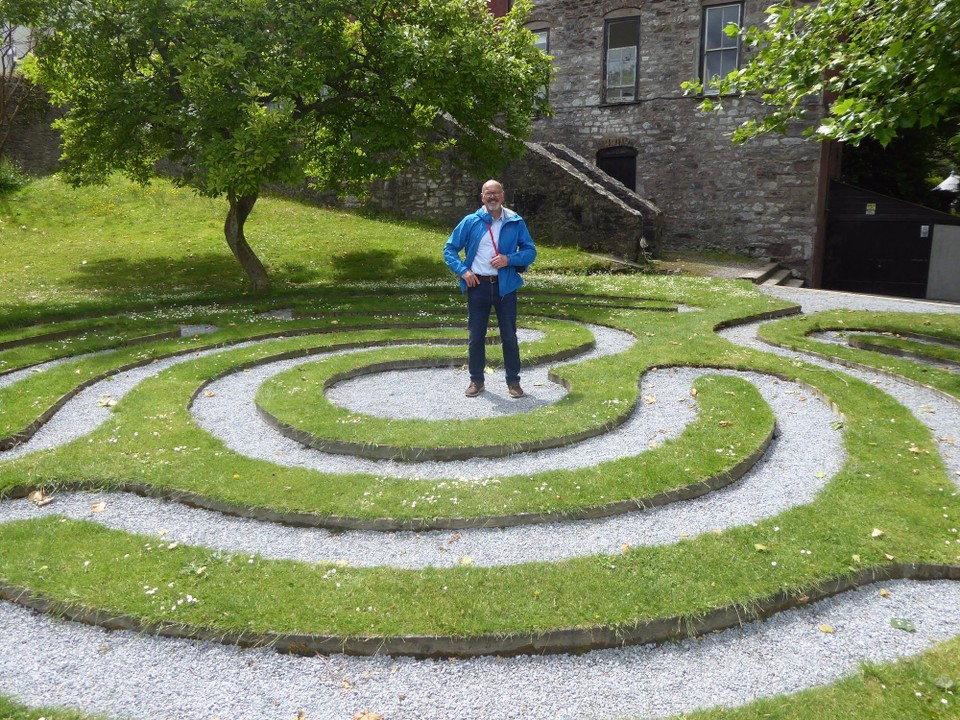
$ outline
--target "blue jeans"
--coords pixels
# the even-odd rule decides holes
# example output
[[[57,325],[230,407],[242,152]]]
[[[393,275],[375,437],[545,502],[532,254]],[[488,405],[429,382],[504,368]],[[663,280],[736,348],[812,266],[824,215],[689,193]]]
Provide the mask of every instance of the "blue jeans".
[[[518,384],[520,380],[520,359],[516,328],[517,314],[517,291],[512,292],[501,298],[498,283],[483,283],[467,289],[469,340],[469,372],[471,381],[484,384],[485,354],[485,342],[491,308],[495,309],[500,332],[507,385]]]

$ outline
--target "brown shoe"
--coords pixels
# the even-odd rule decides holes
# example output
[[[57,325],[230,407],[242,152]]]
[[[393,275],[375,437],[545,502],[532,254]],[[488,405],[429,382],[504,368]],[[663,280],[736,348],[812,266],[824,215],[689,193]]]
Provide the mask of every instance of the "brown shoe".
[[[520,398],[526,396],[523,390],[519,384],[512,384],[508,386],[508,393],[511,398]]]
[[[465,397],[475,397],[479,395],[483,390],[484,386],[482,383],[478,383],[472,380],[465,392]]]

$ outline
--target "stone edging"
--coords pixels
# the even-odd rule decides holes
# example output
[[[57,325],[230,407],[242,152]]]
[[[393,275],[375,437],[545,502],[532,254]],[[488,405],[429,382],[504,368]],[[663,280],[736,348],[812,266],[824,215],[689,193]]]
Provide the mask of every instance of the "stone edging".
[[[139,483],[122,483],[115,489],[141,496],[165,500],[230,516],[295,527],[381,532],[406,531],[457,530],[480,528],[502,528],[599,519],[662,506],[681,501],[694,499],[723,488],[739,480],[759,462],[778,433],[775,427],[753,452],[730,469],[695,483],[645,497],[612,502],[596,506],[561,511],[534,513],[517,513],[495,516],[457,517],[399,520],[391,518],[364,518],[291,511],[280,511],[262,507],[246,506],[210,498],[192,491],[165,489]],[[31,486],[11,487],[4,497],[12,499],[24,498],[35,488]],[[90,485],[82,483],[61,483],[56,486],[62,490],[89,491]]]
[[[396,329],[396,325],[380,325],[382,326],[347,327],[297,328],[239,338],[228,341],[197,346],[153,356],[115,367],[91,377],[73,387],[53,403],[25,428],[9,436],[0,438],[0,453],[14,448],[30,439],[44,424],[70,400],[87,388],[114,375],[148,365],[157,361],[204,351],[226,348],[243,343],[302,336],[315,334],[319,335],[346,332],[359,332]],[[430,340],[386,340],[386,344],[462,344],[466,341],[457,339],[438,338]],[[344,344],[326,347],[318,352],[323,352],[354,347],[373,347],[385,344],[385,340],[377,340],[365,345]],[[158,339],[171,339],[180,337],[179,331],[172,331],[168,338],[164,333]],[[213,378],[202,385],[201,389],[212,380],[218,378]],[[191,403],[198,394],[194,393]]]
[[[831,578],[793,593],[779,592],[745,605],[727,605],[697,616],[668,616],[640,622],[633,626],[603,626],[561,629],[542,633],[491,634],[463,637],[448,635],[420,635],[397,637],[371,636],[350,637],[266,632],[233,632],[179,623],[146,621],[131,616],[59,601],[18,586],[0,583],[0,598],[38,612],[109,630],[124,630],[149,635],[205,641],[248,648],[269,647],[280,653],[307,656],[338,654],[361,656],[407,656],[417,658],[468,658],[472,657],[584,653],[588,651],[681,640],[734,628],[877,582],[904,579],[921,581],[960,580],[960,565],[896,563],[863,570],[848,576]]]
[[[139,483],[120,483],[116,489],[142,496],[166,500],[231,516],[296,527],[383,532],[398,531],[455,530],[479,528],[496,528],[599,519],[697,498],[725,487],[742,478],[765,454],[778,432],[775,426],[753,452],[730,469],[695,483],[641,498],[632,498],[584,508],[538,513],[516,513],[498,516],[452,517],[423,519],[363,518],[339,515],[321,515],[309,512],[281,511],[217,500],[189,490],[167,489]],[[845,417],[836,404],[816,388],[788,376],[765,372],[764,374],[798,384],[825,403],[842,421]],[[244,370],[242,366],[235,366],[209,380],[195,391],[190,404],[201,394],[205,386],[224,376]],[[35,488],[31,485],[8,488],[5,497],[24,498]],[[89,490],[91,486],[85,483],[59,483],[56,487],[66,490]],[[303,356],[316,349],[308,348],[281,354],[292,357]],[[701,368],[744,372],[736,368],[721,368],[709,366]],[[261,359],[243,364],[250,367],[260,363]],[[661,365],[657,368],[690,366]]]
[[[890,347],[858,339],[852,336],[847,338],[847,345],[856,349],[870,351],[905,359],[919,361],[929,363],[935,365],[942,365],[960,369],[960,362],[952,360],[939,358],[932,356],[899,348]]]
[[[947,401],[954,403],[960,403],[960,399],[938,388],[894,372],[878,368],[871,365],[850,360],[826,353],[792,346],[788,344],[770,341],[763,338],[758,338],[763,342],[773,347],[778,347],[814,358],[828,361],[844,367],[887,377],[913,387],[919,388],[930,392]]]

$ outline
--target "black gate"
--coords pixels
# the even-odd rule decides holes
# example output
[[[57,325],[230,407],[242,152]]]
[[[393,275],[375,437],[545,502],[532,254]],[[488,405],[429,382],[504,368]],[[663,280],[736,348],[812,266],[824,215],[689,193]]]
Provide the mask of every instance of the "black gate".
[[[938,224],[957,224],[960,219],[927,208],[833,181],[830,192],[822,282],[824,288],[922,299],[926,295],[931,253],[933,225]]]

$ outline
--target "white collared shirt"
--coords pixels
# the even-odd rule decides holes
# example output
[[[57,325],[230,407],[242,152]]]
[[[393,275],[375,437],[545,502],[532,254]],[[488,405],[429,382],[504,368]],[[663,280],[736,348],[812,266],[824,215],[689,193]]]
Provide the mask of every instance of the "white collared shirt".
[[[478,275],[490,276],[498,274],[498,270],[490,263],[495,254],[494,244],[491,240],[491,229],[497,248],[500,244],[500,235],[504,221],[507,216],[507,209],[501,205],[500,219],[493,219],[490,225],[484,223],[486,229],[480,241],[476,255],[471,266],[471,270]]]

